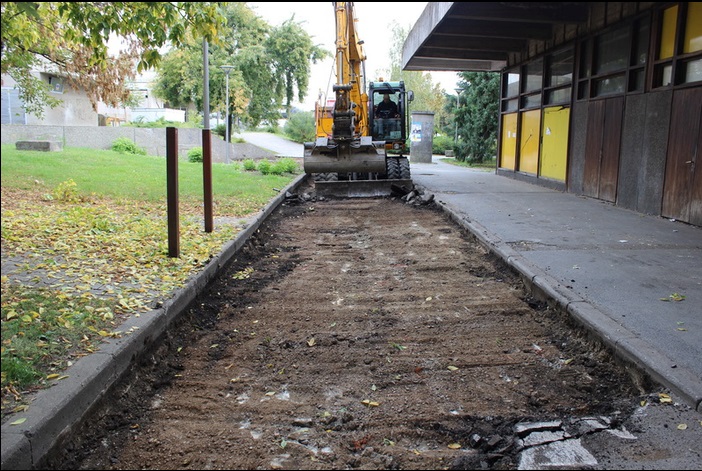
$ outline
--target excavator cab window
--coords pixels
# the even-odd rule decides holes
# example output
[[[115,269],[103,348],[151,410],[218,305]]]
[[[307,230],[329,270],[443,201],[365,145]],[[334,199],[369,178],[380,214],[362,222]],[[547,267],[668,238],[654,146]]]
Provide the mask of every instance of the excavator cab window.
[[[373,111],[373,136],[374,140],[382,140],[389,141],[401,139],[402,105],[399,94],[393,91],[380,89],[374,91],[373,102],[374,106]]]

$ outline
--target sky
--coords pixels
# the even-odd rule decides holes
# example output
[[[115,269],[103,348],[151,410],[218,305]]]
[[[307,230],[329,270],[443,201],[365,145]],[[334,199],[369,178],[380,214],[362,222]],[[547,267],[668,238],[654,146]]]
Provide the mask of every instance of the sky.
[[[389,54],[392,44],[392,27],[393,21],[408,30],[415,24],[428,2],[406,2],[402,3],[382,2],[355,2],[356,24],[359,39],[364,41],[364,51],[367,57],[366,64],[367,81],[378,80],[377,71],[389,68]],[[273,26],[277,26],[294,16],[294,21],[301,24],[312,38],[313,42],[333,53],[335,52],[335,15],[333,5],[327,2],[247,2],[248,6],[259,16]],[[332,86],[336,78],[333,71],[334,60],[331,58],[311,66],[310,82],[306,99],[302,103],[294,102],[293,106],[306,110],[313,110],[320,90],[332,99]],[[433,81],[440,84],[447,92],[452,92],[456,85],[457,76],[455,72],[438,72],[430,71]]]

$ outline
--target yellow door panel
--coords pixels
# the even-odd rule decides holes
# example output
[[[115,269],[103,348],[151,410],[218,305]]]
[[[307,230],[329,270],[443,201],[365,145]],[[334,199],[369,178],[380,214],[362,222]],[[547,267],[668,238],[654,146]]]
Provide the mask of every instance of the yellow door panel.
[[[521,134],[520,143],[519,166],[519,171],[533,174],[537,174],[538,167],[540,126],[540,120],[541,110],[533,110],[522,113],[521,119]]]
[[[517,113],[516,113],[502,115],[502,128],[501,145],[500,168],[515,170],[516,155],[517,117]]]
[[[566,107],[559,106],[544,109],[543,128],[539,175],[548,178],[564,182],[566,178],[567,154],[569,121],[570,108]]]

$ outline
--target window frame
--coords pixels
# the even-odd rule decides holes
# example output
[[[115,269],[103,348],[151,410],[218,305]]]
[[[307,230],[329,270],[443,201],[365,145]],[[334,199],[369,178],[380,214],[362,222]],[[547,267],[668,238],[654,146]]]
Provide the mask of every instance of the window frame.
[[[651,90],[658,90],[674,89],[698,86],[702,83],[702,79],[693,81],[685,81],[686,65],[693,62],[702,61],[702,50],[685,53],[684,50],[688,13],[690,6],[689,2],[679,2],[674,4],[669,4],[655,11],[653,17],[651,30],[653,38],[650,49],[650,61],[651,65],[647,80]],[[677,15],[675,19],[675,30],[673,34],[673,50],[671,57],[658,58],[662,43],[665,24],[663,15],[672,8],[677,8]],[[669,75],[670,83],[664,83],[664,78]],[[665,73],[669,69],[669,74]]]
[[[638,94],[643,94],[646,90],[648,65],[650,61],[651,27],[651,14],[648,12],[631,19],[623,24],[614,25],[578,41],[577,45],[576,96],[576,101],[582,101]],[[615,35],[624,32],[619,36],[627,41],[623,49],[626,56],[626,65],[601,71],[602,64],[598,64],[597,41],[608,35]],[[608,85],[608,81],[617,80],[622,83],[617,89],[610,91],[597,89]],[[640,53],[642,49],[646,51],[644,60],[640,61]]]

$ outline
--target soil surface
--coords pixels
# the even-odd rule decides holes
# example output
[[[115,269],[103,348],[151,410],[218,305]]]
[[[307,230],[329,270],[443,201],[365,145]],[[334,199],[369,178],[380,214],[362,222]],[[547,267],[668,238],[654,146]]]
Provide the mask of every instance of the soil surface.
[[[396,198],[314,199],[291,198],[274,213],[183,318],[99,408],[81,436],[76,435],[50,467],[66,469],[516,469],[529,445],[525,423],[554,434],[591,435],[600,429],[614,429],[650,394],[646,380],[636,380],[610,357],[609,353],[565,321],[565,316],[530,296],[518,277],[432,204],[413,205]],[[600,426],[584,426],[596,418]]]

